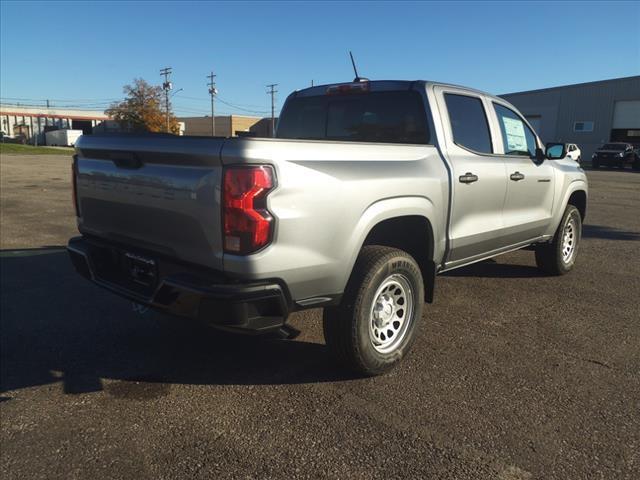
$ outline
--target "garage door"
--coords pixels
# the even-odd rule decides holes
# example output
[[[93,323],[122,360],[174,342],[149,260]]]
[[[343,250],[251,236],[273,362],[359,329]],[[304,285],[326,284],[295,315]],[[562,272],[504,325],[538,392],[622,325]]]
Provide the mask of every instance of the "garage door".
[[[619,101],[615,103],[613,123],[613,129],[635,129],[640,128],[640,100],[635,100],[631,101]]]

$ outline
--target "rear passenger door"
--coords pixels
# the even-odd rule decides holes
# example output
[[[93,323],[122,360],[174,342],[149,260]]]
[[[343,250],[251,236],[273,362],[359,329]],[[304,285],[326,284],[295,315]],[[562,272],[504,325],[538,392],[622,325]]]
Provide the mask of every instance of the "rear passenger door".
[[[540,147],[536,135],[519,114],[508,105],[495,100],[492,103],[492,117],[497,123],[497,130],[501,137],[497,150],[503,156],[507,170],[507,188],[504,207],[504,224],[506,240],[512,245],[537,238],[547,229],[551,218],[554,195],[554,169],[550,160],[536,161],[536,148]]]
[[[463,89],[445,86],[435,86],[434,91],[442,124],[445,155],[447,156],[452,170],[452,195],[449,233],[450,243],[447,267],[452,267],[485,255],[504,246],[503,206],[507,187],[505,158],[494,154],[495,139],[489,126],[487,111],[488,104],[484,97]]]

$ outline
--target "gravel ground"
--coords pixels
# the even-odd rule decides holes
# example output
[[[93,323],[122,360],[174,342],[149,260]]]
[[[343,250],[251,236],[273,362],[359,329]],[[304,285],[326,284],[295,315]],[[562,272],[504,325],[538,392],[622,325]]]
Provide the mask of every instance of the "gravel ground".
[[[139,478],[319,478],[584,479],[640,479],[640,317],[637,302],[640,295],[640,175],[629,171],[589,171],[591,193],[588,216],[576,269],[564,278],[550,278],[538,274],[531,251],[516,252],[439,277],[435,303],[426,307],[413,353],[389,375],[371,379],[353,378],[340,373],[325,350],[318,310],[293,315],[291,323],[304,332],[293,341],[246,338],[198,331],[178,324],[161,326],[152,316],[137,316],[126,301],[99,289],[75,274],[62,248],[75,231],[69,184],[70,158],[59,156],[4,156],[0,158],[1,191],[0,472],[2,479]]]

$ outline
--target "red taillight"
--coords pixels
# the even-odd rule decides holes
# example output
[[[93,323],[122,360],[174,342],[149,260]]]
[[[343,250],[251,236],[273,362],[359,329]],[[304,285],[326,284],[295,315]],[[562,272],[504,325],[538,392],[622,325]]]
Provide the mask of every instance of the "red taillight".
[[[268,166],[253,166],[249,167],[233,167],[226,170],[224,176],[223,214],[224,230],[224,250],[229,253],[244,254],[255,252],[269,243],[272,235],[272,218],[266,207],[266,198],[269,192],[274,186],[274,176],[273,169]]]
[[[75,211],[76,216],[80,217],[77,196],[77,155],[74,155],[72,165],[72,194],[73,204]]]

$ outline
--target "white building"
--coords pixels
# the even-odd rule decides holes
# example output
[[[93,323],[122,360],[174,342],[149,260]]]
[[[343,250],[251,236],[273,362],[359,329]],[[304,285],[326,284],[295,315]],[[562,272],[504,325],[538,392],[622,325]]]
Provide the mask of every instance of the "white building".
[[[44,133],[51,130],[64,129],[82,130],[84,134],[92,134],[94,128],[109,118],[101,111],[84,110],[50,107],[25,106],[5,104],[0,104],[0,130],[5,136],[14,137],[23,137],[27,143],[44,144],[45,140]]]

